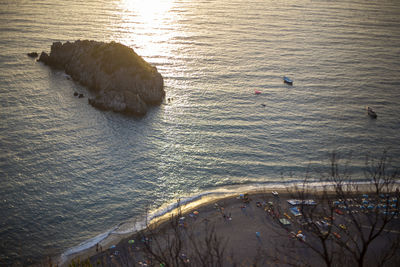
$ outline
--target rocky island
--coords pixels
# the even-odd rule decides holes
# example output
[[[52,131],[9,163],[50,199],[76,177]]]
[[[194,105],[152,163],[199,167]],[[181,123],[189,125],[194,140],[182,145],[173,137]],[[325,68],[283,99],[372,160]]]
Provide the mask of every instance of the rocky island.
[[[148,107],[160,104],[165,95],[163,82],[163,78],[156,68],[148,63],[141,57],[135,53],[133,49],[121,44],[114,42],[107,43],[87,40],[80,40],[73,42],[67,42],[63,44],[59,42],[52,43],[50,55],[43,51],[38,60],[53,68],[62,69],[76,81],[84,85],[93,93],[94,97],[89,98],[88,102],[93,106],[100,109],[137,115],[142,115],[146,114]]]

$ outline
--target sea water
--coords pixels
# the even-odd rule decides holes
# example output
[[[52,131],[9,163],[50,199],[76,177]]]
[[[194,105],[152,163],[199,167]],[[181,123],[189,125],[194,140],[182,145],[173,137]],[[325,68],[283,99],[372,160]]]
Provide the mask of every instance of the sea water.
[[[259,187],[301,180],[310,175],[318,179],[329,165],[329,154],[335,151],[351,162],[346,163],[353,176],[362,179],[365,155],[378,156],[386,149],[395,167],[400,165],[400,1],[351,0],[335,1],[288,0],[226,1],[165,0],[131,1],[127,0],[69,1],[0,0],[0,265],[26,265],[46,257],[75,252],[102,240],[115,231],[135,230],[136,224],[127,227],[125,222],[142,222],[145,216],[155,210],[162,213],[171,209],[176,199],[182,197],[190,201],[211,192],[239,191],[248,186]],[[89,92],[62,72],[53,70],[26,56],[29,51],[48,51],[53,41],[74,41],[78,39],[119,42],[131,47],[159,70],[164,77],[166,98],[161,106],[152,108],[143,118],[133,118],[111,112],[100,111],[88,105]],[[378,115],[377,119],[369,118],[365,110],[366,105],[374,108]],[[284,75],[294,80],[293,86],[282,83]],[[84,98],[73,97],[75,91],[85,94]]]

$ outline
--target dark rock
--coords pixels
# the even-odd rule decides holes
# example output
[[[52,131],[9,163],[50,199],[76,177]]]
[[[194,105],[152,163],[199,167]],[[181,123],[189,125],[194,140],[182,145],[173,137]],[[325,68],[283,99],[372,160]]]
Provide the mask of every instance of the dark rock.
[[[39,56],[37,52],[29,52],[31,53],[27,53],[27,56],[34,58],[37,58]]]
[[[74,92],[74,96],[78,96],[78,93],[76,92]]]
[[[37,60],[40,62],[42,62],[47,65],[50,65],[50,59],[49,55],[45,52],[42,52],[40,55],[39,59]]]
[[[77,81],[86,86],[94,93],[94,97],[88,100],[89,104],[99,109],[110,110],[132,114],[141,115],[145,115],[149,106],[161,104],[165,94],[162,75],[156,69],[135,53],[133,49],[115,42],[108,43],[84,40],[83,42],[79,40],[72,43],[68,42],[64,43],[56,42],[52,44],[50,55],[44,52],[41,53],[38,61],[57,69],[63,69],[73,80]]]
[[[78,94],[80,95],[77,97],[82,98],[85,96],[83,94]]]

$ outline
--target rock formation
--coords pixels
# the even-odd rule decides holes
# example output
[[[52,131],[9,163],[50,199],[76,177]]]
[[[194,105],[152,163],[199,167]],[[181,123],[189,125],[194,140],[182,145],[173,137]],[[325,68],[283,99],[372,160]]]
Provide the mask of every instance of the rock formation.
[[[56,42],[52,44],[50,54],[42,52],[38,61],[57,69],[62,69],[76,81],[86,86],[95,96],[88,100],[91,105],[101,109],[138,115],[144,115],[147,111],[149,106],[155,105],[159,105],[165,95],[162,76],[156,69],[135,53],[133,49],[115,42],[108,43],[84,40],[83,42],[79,40],[72,43],[68,42],[64,43]]]
[[[29,52],[31,53],[27,53],[27,56],[34,58],[37,58],[39,56],[37,52]]]

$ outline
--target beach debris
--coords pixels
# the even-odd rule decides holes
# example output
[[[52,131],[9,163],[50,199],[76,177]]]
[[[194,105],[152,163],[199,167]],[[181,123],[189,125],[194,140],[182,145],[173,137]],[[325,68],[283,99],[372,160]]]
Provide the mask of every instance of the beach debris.
[[[343,224],[339,224],[339,227],[344,230],[347,230],[347,227]]]
[[[266,104],[262,103],[261,105],[262,107],[266,107]]]
[[[259,238],[260,238],[260,232],[256,232],[256,237]]]
[[[117,248],[115,247],[117,246],[113,245],[109,247],[111,248],[109,249],[112,249]]]
[[[134,244],[135,241],[133,240],[129,240],[128,243],[130,244]]]
[[[255,93],[256,95],[261,94],[261,91],[257,90],[255,90]]]
[[[279,195],[277,191],[272,191],[272,195],[274,196],[278,196]]]
[[[287,213],[284,213],[284,215],[287,219],[291,220],[290,214],[289,216]]]
[[[194,215],[198,215],[200,213],[198,211],[194,211],[193,213]]]

